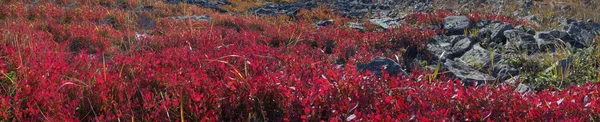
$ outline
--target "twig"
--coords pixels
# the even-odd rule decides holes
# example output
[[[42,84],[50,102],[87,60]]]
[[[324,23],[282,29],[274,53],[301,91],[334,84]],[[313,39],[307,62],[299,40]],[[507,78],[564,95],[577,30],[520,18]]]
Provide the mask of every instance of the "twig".
[[[37,102],[35,104],[36,106],[39,110],[41,114],[44,118],[46,121],[50,121],[45,115],[44,113],[39,106]]]

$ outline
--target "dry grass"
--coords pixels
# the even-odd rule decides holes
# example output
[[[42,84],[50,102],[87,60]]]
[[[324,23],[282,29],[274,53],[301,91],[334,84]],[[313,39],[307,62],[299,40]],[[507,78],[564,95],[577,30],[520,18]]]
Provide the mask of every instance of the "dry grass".
[[[547,30],[554,28],[557,28],[559,24],[559,20],[558,17],[563,17],[581,20],[591,19],[597,22],[600,21],[600,2],[596,1],[592,1],[587,5],[583,4],[582,0],[544,0],[537,2],[538,4],[534,6],[531,10],[531,14],[537,16],[540,26],[536,29]],[[570,6],[566,9],[561,10],[561,6]]]
[[[539,30],[547,30],[559,27],[559,17],[571,18],[581,20],[591,19],[597,22],[600,21],[600,1],[590,0],[588,4],[584,4],[586,0],[535,0],[533,6],[529,9],[523,10],[520,2],[509,2],[499,5],[488,5],[481,1],[477,0],[471,0],[465,3],[460,3],[456,1],[443,0],[434,2],[434,8],[439,9],[450,9],[455,11],[453,12],[464,13],[469,13],[474,11],[480,13],[489,13],[500,14],[509,17],[516,17],[532,15],[536,15],[539,25],[534,27]],[[569,6],[565,7],[561,8],[561,6]]]
[[[241,13],[247,12],[250,8],[264,5],[265,1],[259,0],[230,0],[228,1],[232,3],[232,5],[225,5],[220,7],[230,12]]]
[[[298,19],[305,20],[320,20],[335,19],[336,15],[337,16],[333,11],[333,10],[322,5],[322,6],[319,7],[312,10],[302,9],[301,12],[300,10],[296,16]]]

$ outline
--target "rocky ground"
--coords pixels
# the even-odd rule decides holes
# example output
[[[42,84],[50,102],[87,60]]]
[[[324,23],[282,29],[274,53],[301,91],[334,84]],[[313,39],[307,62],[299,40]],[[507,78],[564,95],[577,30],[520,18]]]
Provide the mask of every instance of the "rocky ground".
[[[597,75],[582,76],[577,74],[592,74],[599,71],[594,55],[590,55],[590,51],[596,51],[595,43],[600,33],[600,25],[597,12],[592,12],[599,3],[595,1],[587,0],[576,2],[565,2],[534,0],[519,0],[515,1],[495,0],[468,0],[446,1],[420,0],[320,0],[315,1],[301,0],[289,2],[270,2],[248,9],[252,14],[267,16],[295,16],[302,9],[314,9],[321,6],[325,6],[341,16],[355,19],[376,25],[385,31],[386,29],[409,24],[405,16],[413,12],[430,12],[442,10],[458,13],[458,16],[445,17],[441,23],[425,25],[429,28],[442,29],[448,32],[433,37],[429,43],[425,52],[413,52],[417,56],[405,57],[404,62],[397,63],[388,59],[376,58],[370,63],[362,65],[358,69],[368,69],[380,75],[381,65],[389,65],[387,71],[393,73],[399,73],[411,68],[413,64],[434,71],[439,71],[448,76],[470,81],[477,81],[473,84],[498,83],[508,82],[512,83],[524,81],[527,85],[538,87],[545,85],[553,85],[558,87],[569,86],[562,83],[568,80],[567,84],[580,83],[590,80],[597,79]],[[492,20],[484,20],[477,22],[473,22],[465,15],[471,12],[483,12],[503,15],[525,21],[526,25],[516,25],[504,22]],[[169,1],[170,3],[185,2],[226,12],[217,6],[231,3],[221,0],[214,2],[189,0],[187,1]],[[365,29],[361,22],[347,23],[349,27],[361,30]],[[337,20],[319,20],[315,24],[321,26],[326,26]],[[555,84],[556,80],[541,82],[540,80],[556,79],[560,77],[561,84]],[[418,57],[427,55],[433,58],[426,58]],[[580,71],[574,67],[586,68]],[[424,60],[428,63],[418,63]],[[584,53],[588,55],[577,55]]]

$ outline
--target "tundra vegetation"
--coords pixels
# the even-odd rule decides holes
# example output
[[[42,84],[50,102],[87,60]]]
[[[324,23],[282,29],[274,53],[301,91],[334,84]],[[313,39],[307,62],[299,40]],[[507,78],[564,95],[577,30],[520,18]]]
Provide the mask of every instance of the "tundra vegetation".
[[[27,0],[1,0],[0,5],[0,121],[416,121],[595,121],[600,120],[600,24],[599,2],[591,0],[518,0],[506,2],[499,0],[426,1],[422,0],[319,0],[315,1],[277,0]]]

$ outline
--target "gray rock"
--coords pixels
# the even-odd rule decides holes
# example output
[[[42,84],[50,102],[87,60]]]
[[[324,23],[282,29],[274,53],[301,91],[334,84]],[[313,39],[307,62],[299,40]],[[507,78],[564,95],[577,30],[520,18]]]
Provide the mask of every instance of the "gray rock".
[[[564,27],[567,33],[569,38],[566,40],[565,41],[575,48],[583,48],[587,47],[591,45],[594,39],[594,35],[589,31],[581,27],[583,25],[579,25],[578,22],[574,22]]]
[[[475,27],[479,28],[483,28],[487,26],[491,23],[490,21],[486,19],[482,19],[482,20],[476,23],[475,26]]]
[[[487,28],[484,28],[480,29],[477,33],[476,39],[478,42],[482,42],[482,46],[483,45],[489,46],[492,42],[491,40],[491,36],[492,32],[491,29]],[[494,46],[493,48],[495,48]]]
[[[428,43],[427,47],[427,51],[430,55],[435,56],[432,58],[439,60],[446,60],[448,56],[451,52],[452,44],[446,41],[445,42],[446,38],[445,36],[434,36],[432,40]]]
[[[396,74],[401,73],[404,75],[408,75],[408,74],[398,63],[391,59],[384,57],[376,57],[372,59],[372,61],[367,64],[361,64],[357,65],[357,69],[360,71],[363,71],[368,70],[376,75],[382,75],[382,72],[380,71],[384,70],[388,73],[392,75],[398,75]]]
[[[366,28],[359,23],[353,22],[349,22],[348,24],[347,22],[347,27],[360,30],[361,31],[365,31]]]
[[[532,89],[527,85],[521,83],[521,84],[518,85],[515,89],[515,91],[522,93],[531,91]]]
[[[231,3],[226,0],[215,0],[217,1],[209,0],[165,0],[165,2],[171,4],[175,4],[183,2],[189,4],[196,5],[200,7],[214,9],[220,12],[227,12],[226,10],[219,8],[219,6],[224,5],[231,5]]]
[[[472,47],[473,43],[468,37],[464,36],[460,35],[462,36],[452,36],[451,39],[452,49],[451,47],[449,56],[453,57],[457,57],[461,56]]]
[[[536,40],[538,44],[539,50],[541,52],[555,52],[557,49],[559,45],[563,44],[564,43],[560,40],[561,39],[553,36],[552,32],[538,32],[534,37]]]
[[[523,79],[519,76],[515,76],[513,77],[503,81],[503,83],[505,83],[511,85],[516,85],[514,84],[519,83],[523,81]]]
[[[183,16],[171,17],[174,18],[176,20],[181,20],[185,21],[189,20],[194,21],[205,21],[209,22],[213,20],[212,19],[209,15],[205,14],[204,15],[196,16],[197,15],[187,16]]]
[[[505,37],[507,38],[507,42],[505,45],[505,49],[507,49],[507,53],[508,52],[514,53],[527,52],[527,54],[532,54],[538,52],[539,48],[539,45],[538,45],[536,40],[533,35],[526,33],[522,31],[513,29],[514,30],[508,30],[504,32]]]
[[[375,24],[384,29],[387,29],[391,27],[396,27],[401,25],[399,21],[397,20],[399,19],[397,19],[386,17],[382,18],[378,18],[370,19],[369,21],[374,24]]]
[[[560,10],[565,11],[567,11],[571,9],[571,6],[567,5],[560,5],[558,6]]]
[[[331,19],[327,20],[323,20],[316,22],[316,25],[319,26],[327,26],[331,24],[333,24],[334,21]]]
[[[465,16],[451,16],[444,18],[443,23],[442,21],[444,29],[446,29],[449,35],[457,35],[464,34],[464,29],[468,29],[472,27],[470,20]]]
[[[491,37],[492,31],[491,29],[487,28],[484,28],[480,29],[477,33],[477,39],[479,40],[483,40],[487,38]]]
[[[427,49],[428,53],[432,55],[436,59],[444,61],[444,60],[449,59],[453,59],[461,56],[466,52],[471,49],[471,48],[474,43],[468,37],[461,35],[448,36],[438,35],[439,36],[434,36],[432,40],[428,43],[428,47]]]
[[[462,81],[466,83],[473,84],[473,86],[475,82],[478,84],[484,84],[488,82],[496,81],[496,78],[493,77],[485,73],[483,73],[474,68],[471,67],[459,61],[449,60],[447,60],[444,64],[443,66],[449,71],[444,74],[447,76],[461,79]]]
[[[588,23],[590,23],[591,31],[592,31],[594,35],[600,35],[600,23],[595,22],[592,20],[588,20]]]
[[[521,6],[521,8],[525,9],[529,9],[534,5],[533,0],[524,0]]]
[[[516,26],[515,29],[518,29],[529,34],[534,35],[535,35],[535,31],[534,28],[525,26],[523,25],[518,25],[520,26]]]
[[[259,15],[271,15],[273,16],[285,14],[285,15],[294,16],[300,9],[304,8],[309,9],[309,10],[317,7],[317,6],[314,2],[310,1],[306,1],[302,0],[304,1],[300,1],[285,3],[267,3],[266,5],[258,7],[251,8],[250,10]]]
[[[515,68],[509,66],[500,62],[499,62],[495,64],[494,63],[494,68],[492,72],[492,76],[493,76],[499,80],[500,81],[504,81],[518,75],[519,73],[519,71]]]
[[[556,38],[565,40],[569,38],[566,36],[568,36],[567,32],[558,30],[553,30],[549,32],[552,36]]]
[[[464,63],[470,67],[473,67],[479,69],[489,69],[491,66],[492,62],[496,63],[500,61],[502,56],[499,54],[495,52],[493,52],[493,56],[492,57],[492,52],[487,50],[483,48],[478,44],[474,44],[476,45],[473,45],[472,49],[468,51],[459,58],[457,58],[457,61]]]
[[[492,42],[495,42],[499,44],[501,43],[505,43],[506,41],[506,37],[504,35],[504,31],[508,30],[513,29],[513,26],[509,24],[503,23],[494,23],[493,25],[492,23],[490,30],[491,28],[492,34],[491,32],[490,38]]]

